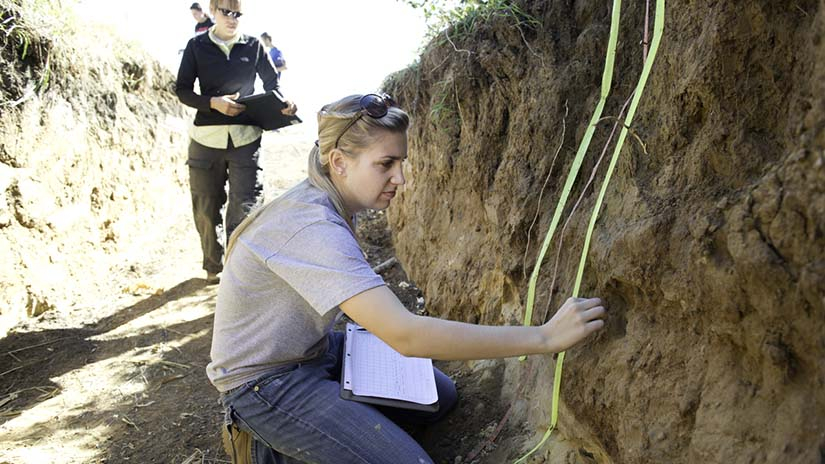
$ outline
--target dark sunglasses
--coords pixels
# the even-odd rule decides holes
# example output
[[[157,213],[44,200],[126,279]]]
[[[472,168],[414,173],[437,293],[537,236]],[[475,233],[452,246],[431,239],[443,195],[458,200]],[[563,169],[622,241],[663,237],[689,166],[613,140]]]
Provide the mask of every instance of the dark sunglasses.
[[[396,105],[395,101],[386,93],[379,94],[367,94],[361,97],[359,101],[360,109],[356,117],[352,119],[337,138],[334,147],[338,149],[338,145],[341,138],[353,125],[365,115],[369,116],[376,119],[381,118],[387,115],[389,108]]]
[[[223,15],[227,17],[236,19],[240,18],[243,14],[243,13],[239,11],[235,11],[227,9],[221,8],[217,8]]]

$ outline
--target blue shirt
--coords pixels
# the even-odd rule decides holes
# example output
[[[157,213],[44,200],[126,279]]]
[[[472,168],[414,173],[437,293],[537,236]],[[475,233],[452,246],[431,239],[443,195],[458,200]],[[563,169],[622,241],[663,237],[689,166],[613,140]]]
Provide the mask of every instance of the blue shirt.
[[[285,60],[281,51],[274,46],[269,50],[269,54],[273,63],[277,68],[283,68],[286,64]]]

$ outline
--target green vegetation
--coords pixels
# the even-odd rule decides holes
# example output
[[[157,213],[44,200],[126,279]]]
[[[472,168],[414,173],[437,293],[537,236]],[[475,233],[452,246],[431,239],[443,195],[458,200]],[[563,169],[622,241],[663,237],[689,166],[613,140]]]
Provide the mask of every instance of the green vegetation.
[[[11,85],[4,89],[3,97],[12,99],[0,102],[0,106],[17,106],[34,95],[48,89],[51,79],[51,52],[53,40],[65,30],[61,25],[60,18],[62,18],[60,1],[55,0],[0,0],[0,44],[4,52],[0,55],[0,61],[4,66],[8,66],[8,72],[18,76],[21,83]]]
[[[24,60],[28,54],[28,50],[31,42],[30,32],[20,24],[19,20],[12,10],[6,7],[4,1],[0,6],[3,7],[0,13],[0,37],[4,46],[12,48],[17,46],[20,51],[20,61]]]
[[[431,121],[436,125],[445,128],[448,126],[447,122],[454,120],[457,116],[456,112],[449,104],[450,97],[453,95],[450,81],[441,81],[439,87],[441,87],[435,96],[434,101],[430,109],[429,116]]]
[[[479,25],[497,17],[504,18],[513,21],[513,25],[519,28],[526,27],[535,29],[541,26],[540,21],[527,13],[511,0],[399,0],[423,12],[428,29],[425,41],[428,42],[452,26],[453,38],[465,36],[475,31]]]

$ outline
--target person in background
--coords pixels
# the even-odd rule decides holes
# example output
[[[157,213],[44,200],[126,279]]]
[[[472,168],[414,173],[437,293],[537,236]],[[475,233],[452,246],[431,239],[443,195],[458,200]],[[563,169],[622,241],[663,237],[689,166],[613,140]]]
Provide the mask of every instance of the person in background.
[[[273,45],[271,36],[267,32],[263,32],[260,36],[262,40],[263,44],[267,49],[270,57],[278,72],[279,79],[283,70],[287,70],[287,65],[282,53],[278,48]]]
[[[599,298],[569,298],[548,322],[540,326],[485,326],[417,315],[407,309],[365,259],[353,226],[354,214],[368,209],[385,210],[405,183],[403,164],[407,156],[409,117],[387,94],[352,95],[323,107],[318,114],[318,140],[309,154],[308,178],[279,197],[251,213],[238,228],[228,243],[226,268],[218,290],[208,376],[219,393],[225,412],[223,440],[234,464],[252,461],[257,463],[392,464],[433,464],[431,457],[399,424],[430,424],[443,418],[457,404],[457,388],[451,379],[436,368],[434,372],[440,407],[435,413],[372,405],[340,398],[344,333],[332,331],[340,310],[404,356],[449,360],[471,360],[557,353],[572,347],[603,327],[606,310]],[[435,181],[424,177],[416,182]]]
[[[215,24],[210,17],[210,16],[204,13],[199,3],[195,2],[190,7],[190,11],[193,17],[196,21],[195,30],[195,35],[200,34],[205,32]]]
[[[253,94],[256,75],[260,77],[265,91],[277,90],[278,86],[277,72],[258,39],[239,32],[239,20],[243,14],[241,0],[210,0],[210,9],[216,24],[206,32],[195,36],[188,41],[182,57],[175,88],[176,94],[182,103],[197,109],[193,124],[189,131],[190,139],[188,154],[189,177],[194,219],[200,238],[207,283],[214,284],[219,282],[218,274],[223,270],[223,247],[219,239],[218,228],[222,226],[221,209],[227,201],[225,187],[228,180],[229,188],[225,222],[225,239],[229,240],[233,231],[258,201],[262,193],[262,184],[258,162],[262,131],[244,113],[245,106],[236,102],[236,98]],[[282,110],[283,114],[294,115],[297,109],[293,102],[287,102],[287,107]],[[199,80],[200,94],[194,92],[195,79]]]

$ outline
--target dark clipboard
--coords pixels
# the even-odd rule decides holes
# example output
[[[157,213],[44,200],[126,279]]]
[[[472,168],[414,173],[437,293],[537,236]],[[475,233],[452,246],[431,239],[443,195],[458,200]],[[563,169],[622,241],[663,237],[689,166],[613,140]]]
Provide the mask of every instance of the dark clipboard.
[[[390,398],[356,395],[345,384],[345,370],[348,364],[347,359],[349,355],[346,348],[347,344],[346,339],[349,335],[353,324],[348,324],[345,333],[345,347],[343,355],[344,359],[342,363],[340,395],[342,399],[359,402],[383,406],[429,412],[437,412],[440,406],[438,401],[431,404],[425,404]]]
[[[244,104],[246,108],[243,113],[264,130],[274,130],[303,122],[297,115],[285,115],[280,111],[288,106],[281,95],[277,91],[273,90],[268,92],[242,97],[236,100],[237,103]]]

